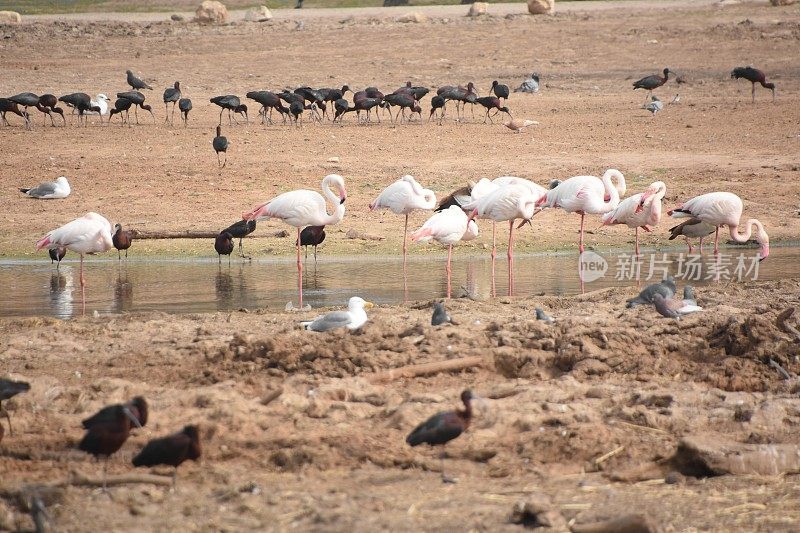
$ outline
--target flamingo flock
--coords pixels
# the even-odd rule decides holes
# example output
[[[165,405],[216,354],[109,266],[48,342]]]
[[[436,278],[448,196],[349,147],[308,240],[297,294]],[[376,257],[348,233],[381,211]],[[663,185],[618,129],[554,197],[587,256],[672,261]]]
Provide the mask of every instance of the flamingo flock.
[[[479,232],[476,220],[492,221],[492,279],[494,288],[494,264],[496,256],[496,222],[508,222],[509,232],[508,240],[509,292],[513,294],[513,261],[514,229],[530,223],[537,213],[546,208],[558,208],[581,216],[578,247],[581,253],[585,251],[584,240],[586,215],[602,215],[602,226],[623,224],[635,230],[635,254],[639,254],[639,229],[651,232],[662,218],[662,203],[667,191],[666,183],[655,181],[643,191],[622,199],[627,191],[624,175],[618,169],[609,169],[601,176],[575,176],[560,182],[555,179],[548,189],[529,180],[512,176],[504,176],[491,180],[485,179],[452,193],[437,206],[435,192],[423,187],[413,176],[405,175],[385,188],[369,206],[370,210],[387,209],[404,216],[403,245],[404,271],[407,254],[408,215],[416,210],[437,210],[421,227],[410,234],[411,241],[423,243],[435,241],[447,247],[447,296],[451,298],[452,257],[454,244],[477,238]],[[331,173],[321,180],[321,193],[303,189],[286,192],[256,206],[241,216],[248,225],[258,220],[278,219],[295,228],[297,233],[296,247],[299,306],[303,308],[303,267],[300,251],[304,241],[300,230],[306,226],[321,227],[338,224],[344,219],[347,194],[343,176]],[[702,253],[702,239],[715,232],[714,254],[719,254],[719,230],[726,225],[734,242],[746,243],[753,235],[760,246],[759,261],[769,256],[769,237],[762,223],[753,217],[742,221],[743,201],[731,192],[712,192],[691,198],[667,213],[674,218],[689,218],[684,222],[670,229],[670,240],[683,235],[692,254],[691,238],[700,238]],[[49,233],[35,244],[37,249],[70,250],[81,255],[80,279],[85,312],[85,280],[83,272],[83,255],[105,252],[115,246],[111,223],[101,215],[91,212]],[[233,249],[232,236],[226,250],[217,252],[230,254]]]

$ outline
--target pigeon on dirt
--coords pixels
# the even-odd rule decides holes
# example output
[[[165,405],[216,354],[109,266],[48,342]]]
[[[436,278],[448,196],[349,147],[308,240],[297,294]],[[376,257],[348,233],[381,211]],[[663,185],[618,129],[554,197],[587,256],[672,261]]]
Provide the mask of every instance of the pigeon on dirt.
[[[539,91],[540,82],[538,73],[532,73],[530,78],[524,80],[518,88],[514,89],[514,93],[515,92],[535,93]]]
[[[131,70],[126,70],[127,83],[131,86],[133,90],[140,90],[145,89],[152,90],[152,87],[145,82],[141,79],[134,75]]]
[[[653,116],[654,116],[663,109],[663,103],[657,96],[653,95],[651,97],[651,102],[647,103],[648,104],[643,105],[643,108],[651,112]]]
[[[431,325],[436,326],[451,323],[452,321],[450,316],[445,309],[444,304],[440,302],[437,302],[434,304],[434,308],[431,321]]]
[[[674,318],[679,319],[683,315],[695,312],[701,311],[703,308],[696,305],[687,305],[684,300],[671,298],[665,298],[660,292],[653,295],[653,302],[657,311],[663,316],[669,318]]]
[[[652,304],[654,300],[653,299],[655,294],[660,294],[665,298],[670,298],[675,295],[677,288],[673,278],[669,277],[661,282],[649,285],[642,290],[637,297],[628,300],[626,306],[628,308],[632,308],[637,305],[648,304]]]
[[[541,307],[537,307],[535,308],[536,318],[538,320],[543,321],[549,324],[553,323],[554,319],[545,313]]]
[[[683,302],[688,305],[692,305],[696,306],[697,302],[694,293],[692,285],[685,285],[683,292]]]

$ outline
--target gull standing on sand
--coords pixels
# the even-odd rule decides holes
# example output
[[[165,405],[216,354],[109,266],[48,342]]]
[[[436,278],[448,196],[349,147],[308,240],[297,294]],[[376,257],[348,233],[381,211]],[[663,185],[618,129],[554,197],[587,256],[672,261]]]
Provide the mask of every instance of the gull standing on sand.
[[[84,255],[105,252],[113,247],[112,234],[112,226],[106,218],[94,212],[89,212],[82,217],[74,220],[50,232],[36,243],[36,250],[63,247],[80,255],[80,279],[83,311],[85,314],[85,280],[83,270]]]
[[[436,206],[436,197],[433,191],[422,187],[412,175],[405,175],[384,189],[369,206],[370,210],[383,209],[390,209],[393,213],[405,216],[403,245],[403,262],[405,267],[407,256],[407,239],[408,217],[413,210],[433,210]]]
[[[321,186],[324,196],[315,191],[305,190],[297,190],[284,193],[265,203],[259,205],[242,215],[243,220],[254,220],[276,218],[298,229],[296,245],[298,278],[299,308],[303,308],[302,277],[303,269],[300,250],[301,246],[301,228],[308,226],[322,226],[338,224],[343,219],[345,212],[346,189],[343,176],[331,174],[324,177]],[[326,204],[326,198],[334,207],[333,212],[328,214]],[[330,188],[335,188],[338,192],[338,197]]]
[[[30,197],[40,199],[60,199],[67,198],[71,192],[70,186],[66,177],[62,176],[57,178],[54,182],[44,182],[33,188],[19,188],[20,191]]]
[[[348,304],[348,311],[334,311],[318,317],[312,321],[305,321],[300,323],[305,329],[318,332],[322,332],[345,327],[351,330],[357,329],[363,326],[369,319],[364,308],[370,308],[375,305],[359,297],[350,297]]]
[[[584,253],[584,220],[586,214],[605,214],[617,207],[626,190],[624,175],[616,169],[608,169],[600,179],[594,176],[577,176],[569,178],[548,191],[537,203],[537,207],[560,207],[569,213],[574,212],[581,215],[579,246],[580,253]],[[611,177],[616,178],[616,184],[612,184]]]

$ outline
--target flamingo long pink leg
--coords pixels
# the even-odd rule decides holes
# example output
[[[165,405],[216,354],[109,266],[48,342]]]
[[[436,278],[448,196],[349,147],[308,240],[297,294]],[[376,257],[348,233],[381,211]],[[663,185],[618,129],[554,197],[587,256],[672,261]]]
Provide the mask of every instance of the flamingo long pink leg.
[[[635,255],[638,256],[640,255],[639,242],[639,229],[638,226],[635,230]]]
[[[584,252],[584,220],[585,214],[581,212],[580,238],[579,239],[579,252],[582,253]]]
[[[507,255],[508,259],[508,295],[512,297],[514,289],[513,270],[513,237],[514,221],[513,219],[509,221],[509,239]]]
[[[447,275],[447,298],[449,299],[451,296],[451,276],[452,270],[451,266],[452,250],[452,245],[448,245],[448,256],[446,269]]]
[[[85,316],[86,307],[85,288],[85,280],[84,276],[83,263],[84,255],[80,253],[80,280],[82,300],[82,312]]]
[[[701,237],[699,240],[699,250],[700,254],[702,254],[702,250],[703,240],[704,237]],[[691,254],[691,250],[690,248],[690,252]],[[687,240],[688,242],[688,237]]]
[[[408,214],[406,214],[405,217],[404,233],[403,248],[403,269],[405,274],[406,269],[407,247],[407,234],[408,218]]]
[[[718,256],[719,251],[718,250],[719,228],[719,225],[718,227],[717,225],[715,235],[714,254]]]
[[[300,235],[301,231],[299,227],[297,229],[297,259],[298,279],[299,301],[299,306],[301,310],[303,307],[303,298],[302,277],[302,273],[303,269],[301,260],[300,249]]]
[[[493,230],[492,234],[492,238],[493,242],[491,256],[492,261],[491,262],[492,292],[492,297],[496,296],[495,268],[496,258],[496,224],[493,220],[492,225]]]

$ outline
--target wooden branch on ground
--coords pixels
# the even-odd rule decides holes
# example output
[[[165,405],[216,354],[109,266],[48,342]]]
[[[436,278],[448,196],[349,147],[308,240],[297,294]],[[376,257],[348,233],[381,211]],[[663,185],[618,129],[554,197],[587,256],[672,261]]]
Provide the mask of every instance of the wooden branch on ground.
[[[193,230],[179,231],[149,231],[145,230],[131,229],[130,231],[133,239],[140,240],[155,240],[178,239],[214,239],[218,236],[219,232],[211,231],[197,231]],[[289,235],[286,230],[277,230],[264,236],[281,238]],[[247,237],[252,237],[252,234]]]
[[[0,497],[15,498],[19,495],[43,490],[63,488],[71,486],[102,487],[103,483],[102,478],[90,478],[82,474],[73,472],[68,479],[47,483],[35,484],[31,484],[20,486],[6,486],[0,487]],[[170,477],[145,474],[134,474],[136,473],[117,476],[109,476],[106,481],[106,487],[128,484],[149,484],[165,486],[172,486],[172,478]]]
[[[366,378],[372,383],[380,383],[394,380],[402,378],[414,377],[464,369],[482,366],[485,362],[484,358],[480,356],[469,357],[421,364],[411,365],[393,369],[373,374]]]

